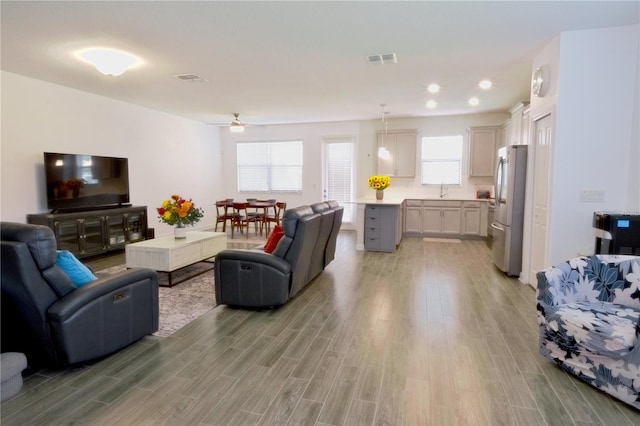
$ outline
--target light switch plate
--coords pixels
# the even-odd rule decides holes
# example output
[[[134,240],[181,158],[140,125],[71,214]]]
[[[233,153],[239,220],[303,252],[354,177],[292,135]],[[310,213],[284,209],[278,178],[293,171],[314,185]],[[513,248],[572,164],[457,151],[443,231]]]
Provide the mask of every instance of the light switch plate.
[[[584,189],[580,191],[580,202],[604,202],[605,196],[605,190]]]

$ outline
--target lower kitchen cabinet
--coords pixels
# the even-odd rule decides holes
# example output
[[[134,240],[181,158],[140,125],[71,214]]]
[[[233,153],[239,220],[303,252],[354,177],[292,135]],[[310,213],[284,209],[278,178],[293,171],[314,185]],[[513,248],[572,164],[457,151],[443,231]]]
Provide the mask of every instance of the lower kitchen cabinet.
[[[394,252],[401,239],[402,233],[402,218],[399,206],[389,205],[371,205],[367,204],[365,208],[364,239],[364,246],[365,250],[371,251]]]
[[[456,201],[425,201],[423,204],[423,234],[428,234],[449,235],[456,236],[461,234],[461,213],[460,202]]]
[[[485,201],[447,200],[427,200],[407,199],[404,203],[404,234],[412,236],[422,236],[464,238],[477,238],[486,236],[487,220],[487,206]]]

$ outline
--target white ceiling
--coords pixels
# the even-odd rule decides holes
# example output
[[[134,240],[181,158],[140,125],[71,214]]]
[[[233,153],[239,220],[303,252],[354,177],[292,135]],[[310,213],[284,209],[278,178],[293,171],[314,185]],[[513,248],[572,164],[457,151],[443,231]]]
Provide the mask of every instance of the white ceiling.
[[[300,2],[120,1],[98,2],[91,1],[1,2],[1,69],[204,122],[229,123],[236,111],[245,122],[269,124],[373,119],[381,117],[380,103],[385,103],[390,118],[456,114],[507,110],[520,101],[528,101],[532,58],[558,33],[564,31],[635,24],[639,23],[640,1],[443,2]],[[72,51],[91,46],[104,46],[125,50],[142,58],[145,64],[118,77],[107,77],[73,57]],[[365,62],[368,55],[395,52],[399,63],[374,67]],[[206,83],[183,82],[174,76],[189,73],[204,77]],[[425,86],[436,81],[443,87],[439,94],[429,97]],[[482,78],[490,78],[495,86],[488,92],[476,87]],[[425,100],[433,98],[440,104],[436,110],[425,109]],[[478,96],[481,104],[473,109],[466,103],[470,96]]]

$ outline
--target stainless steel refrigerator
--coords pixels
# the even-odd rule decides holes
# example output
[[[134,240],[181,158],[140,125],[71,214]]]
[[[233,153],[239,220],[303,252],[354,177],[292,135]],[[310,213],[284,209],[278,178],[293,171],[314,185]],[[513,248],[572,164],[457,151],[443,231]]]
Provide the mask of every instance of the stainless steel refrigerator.
[[[522,258],[524,210],[527,156],[527,145],[514,145],[501,148],[498,152],[498,160],[495,177],[495,206],[494,219],[491,225],[493,232],[493,258],[495,265],[509,276],[519,276],[522,265]]]

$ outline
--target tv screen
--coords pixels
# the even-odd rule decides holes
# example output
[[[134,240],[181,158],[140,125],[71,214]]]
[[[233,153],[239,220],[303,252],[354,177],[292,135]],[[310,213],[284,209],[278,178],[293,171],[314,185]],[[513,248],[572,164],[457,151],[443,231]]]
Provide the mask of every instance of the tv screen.
[[[74,154],[53,153],[45,152],[44,157],[47,197],[47,208],[58,211],[87,209],[121,205],[129,202],[128,158],[124,158]]]

